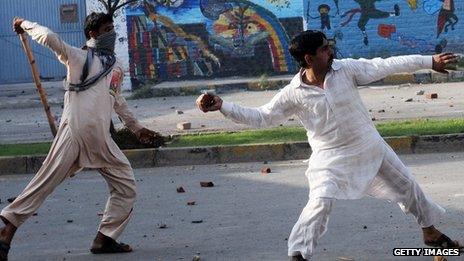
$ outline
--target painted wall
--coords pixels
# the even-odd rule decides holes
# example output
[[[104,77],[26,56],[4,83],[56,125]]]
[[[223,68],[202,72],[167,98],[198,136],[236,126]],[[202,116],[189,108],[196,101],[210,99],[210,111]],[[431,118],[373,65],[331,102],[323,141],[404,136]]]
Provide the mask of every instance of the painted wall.
[[[288,51],[288,45],[291,38],[303,29],[303,21],[302,17],[303,1],[259,0],[255,1],[235,0],[156,0],[152,0],[146,3],[132,5],[125,9],[128,38],[129,62],[129,69],[132,81],[136,85],[146,81],[156,82],[179,79],[190,79],[214,77],[257,75],[265,73],[270,74],[282,74],[297,71],[297,66],[293,61]]]
[[[464,52],[464,46],[461,39],[464,34],[461,18],[464,11],[464,0],[397,0],[393,1],[367,0],[250,0],[147,0],[148,4],[139,3],[129,6],[117,15],[115,23],[118,34],[117,53],[122,60],[135,88],[141,83],[174,80],[195,79],[234,76],[260,75],[264,73],[270,75],[292,73],[297,69],[287,50],[289,40],[304,28],[323,30],[335,45],[337,58],[382,57],[403,54],[431,54],[442,51]],[[95,0],[87,0],[87,11],[102,8]]]
[[[304,16],[306,28],[323,30],[335,44],[338,57],[384,57],[402,54],[431,54],[444,51],[464,52],[463,42],[464,30],[461,19],[464,12],[464,1],[460,0],[399,0],[391,1],[369,0],[318,0],[304,0]]]

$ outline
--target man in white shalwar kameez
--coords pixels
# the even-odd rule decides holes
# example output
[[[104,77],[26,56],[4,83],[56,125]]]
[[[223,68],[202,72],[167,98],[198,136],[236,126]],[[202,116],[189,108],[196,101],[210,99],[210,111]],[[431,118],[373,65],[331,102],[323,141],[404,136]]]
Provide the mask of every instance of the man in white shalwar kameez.
[[[452,54],[443,54],[432,56],[413,55],[393,57],[386,59],[352,59],[334,60],[333,51],[324,34],[317,31],[305,31],[293,39],[289,51],[302,68],[285,88],[280,91],[269,103],[257,108],[248,108],[229,102],[224,101],[216,95],[204,94],[197,99],[198,106],[203,112],[219,110],[225,116],[236,122],[261,127],[277,125],[294,114],[307,131],[308,141],[312,149],[306,173],[309,183],[310,193],[308,202],[294,226],[288,239],[288,255],[294,260],[310,260],[319,239],[325,232],[334,199],[358,199],[366,195],[393,201],[398,203],[403,211],[412,213],[423,230],[424,240],[427,245],[438,247],[457,247],[457,242],[451,240],[432,226],[437,223],[444,209],[430,200],[423,192],[409,171],[390,147],[378,133],[361,99],[357,89],[358,85],[365,85],[395,73],[416,71],[431,68],[443,72],[446,64],[456,62],[456,57]]]
[[[97,234],[91,248],[91,252],[96,254],[101,253],[130,252],[131,246],[115,241],[127,225],[131,215],[136,196],[136,188],[133,172],[128,160],[110,136],[110,124],[113,108],[126,126],[133,131],[143,143],[155,133],[141,126],[130,111],[126,102],[120,93],[123,71],[114,54],[114,42],[116,37],[111,16],[103,13],[92,13],[86,19],[84,30],[88,40],[86,49],[73,47],[62,41],[58,35],[38,24],[18,18],[14,19],[14,28],[17,33],[27,33],[36,41],[52,50],[67,68],[67,90],[64,97],[64,108],[59,128],[50,150],[41,168],[19,196],[9,205],[3,209],[0,216],[6,225],[0,229],[0,261],[6,260],[11,241],[17,228],[39,208],[46,198],[63,180],[84,168],[96,168],[108,183],[110,194]],[[93,59],[87,63],[89,50],[93,50]],[[81,78],[86,62],[87,64],[87,77]]]

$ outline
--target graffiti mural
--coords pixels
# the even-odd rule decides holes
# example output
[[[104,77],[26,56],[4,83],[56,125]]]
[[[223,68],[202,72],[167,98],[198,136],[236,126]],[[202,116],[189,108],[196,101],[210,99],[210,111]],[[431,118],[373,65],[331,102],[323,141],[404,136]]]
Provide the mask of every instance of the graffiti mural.
[[[455,26],[458,22],[459,18],[455,15],[454,0],[444,0],[443,5],[440,10],[439,13],[437,21],[437,39],[443,31],[446,33],[448,32],[448,27],[452,26],[451,27],[451,30],[455,30]]]
[[[393,16],[399,16],[400,12],[400,8],[396,3],[394,6],[394,11],[390,12],[382,11],[376,8],[374,3],[381,0],[354,0],[359,6],[359,8],[355,8],[345,12],[341,15],[341,19],[347,16],[347,20],[341,23],[341,26],[346,26],[353,18],[354,14],[360,13],[360,16],[357,25],[361,31],[363,35],[363,43],[368,46],[368,37],[366,31],[366,26],[370,19],[380,19],[387,18]]]
[[[300,13],[302,6],[289,1],[274,1],[264,0],[260,1],[232,0],[201,0],[181,1],[152,0],[136,4],[126,8],[126,20],[128,32],[129,54],[129,71],[134,82],[156,81],[238,75],[255,75],[260,73],[277,74],[295,72],[297,68],[290,55],[288,49],[289,42],[292,37],[303,29],[303,20]]]
[[[305,28],[320,30],[324,32],[333,46],[338,58],[349,57],[357,58],[362,57],[384,57],[403,54],[431,54],[444,51],[463,52],[462,37],[464,29],[459,22],[459,18],[464,11],[464,1],[456,0],[399,0],[391,1],[369,0],[303,0],[304,10]]]

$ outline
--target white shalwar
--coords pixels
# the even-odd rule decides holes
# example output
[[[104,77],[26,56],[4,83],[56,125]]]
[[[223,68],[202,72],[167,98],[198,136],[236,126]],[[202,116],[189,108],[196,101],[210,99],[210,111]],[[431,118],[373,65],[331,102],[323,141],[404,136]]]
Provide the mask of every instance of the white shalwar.
[[[130,219],[136,196],[136,190],[133,172],[128,160],[112,139],[109,130],[113,108],[122,119],[125,125],[134,132],[142,128],[128,108],[126,101],[120,94],[120,85],[124,74],[119,62],[109,74],[98,81],[95,85],[84,91],[78,92],[66,91],[64,98],[64,108],[59,128],[50,150],[42,166],[38,172],[15,201],[2,210],[1,215],[17,227],[23,224],[25,220],[35,212],[51,192],[66,178],[84,168],[96,168],[107,181],[110,193],[99,229],[101,233],[114,239],[120,235]],[[23,21],[21,27],[37,42],[51,49],[57,56],[60,62],[67,66],[67,78],[70,83],[79,83],[83,68],[87,55],[87,51],[71,46],[62,41],[59,36],[47,28],[28,21]],[[99,58],[95,56],[89,70],[88,77],[92,77],[103,69]]]
[[[322,88],[305,84],[302,80],[304,70],[300,71],[285,88],[280,91],[269,103],[257,108],[248,108],[224,101],[221,110],[224,115],[236,122],[248,124],[257,127],[265,127],[279,124],[292,115],[296,116],[307,131],[308,141],[313,151],[310,157],[306,173],[309,183],[310,193],[309,200],[293,229],[288,241],[289,256],[300,254],[306,259],[310,258],[318,240],[325,231],[333,199],[358,199],[366,195],[391,200],[399,203],[403,211],[412,213],[422,227],[427,227],[435,223],[444,210],[425,196],[408,170],[389,146],[382,138],[376,129],[360,97],[357,86],[371,83],[394,73],[411,72],[432,67],[432,56],[409,55],[380,59],[352,59],[334,60],[331,70],[327,74]]]

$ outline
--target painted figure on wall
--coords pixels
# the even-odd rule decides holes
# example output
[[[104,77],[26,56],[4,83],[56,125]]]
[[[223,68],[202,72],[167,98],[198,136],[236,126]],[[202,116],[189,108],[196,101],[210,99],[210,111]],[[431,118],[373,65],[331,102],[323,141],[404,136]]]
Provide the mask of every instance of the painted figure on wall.
[[[343,34],[340,30],[336,30],[332,37],[327,38],[328,43],[331,47],[333,51],[333,54],[335,59],[340,59],[345,58],[337,45],[337,41],[340,40],[340,41],[343,40]]]
[[[212,27],[213,31],[209,37],[211,43],[232,57],[253,57],[255,53],[256,44],[264,44],[268,46],[272,59],[272,66],[276,72],[281,72],[294,71],[296,67],[292,60],[288,51],[289,38],[284,28],[277,17],[271,12],[260,6],[248,1],[240,0],[234,0],[230,1],[222,0],[200,0],[200,8],[204,16],[213,21]]]
[[[307,17],[311,18],[312,19],[320,19],[320,30],[323,31],[327,30],[331,30],[331,24],[330,20],[331,16],[330,17],[329,13],[331,9],[327,4],[322,4],[318,6],[318,10],[319,16],[314,17],[309,14],[310,13],[310,9],[308,5],[307,13]]]
[[[342,27],[348,25],[355,14],[360,13],[361,15],[358,21],[357,27],[362,31],[363,37],[363,43],[367,46],[369,41],[368,40],[368,36],[366,32],[366,26],[370,19],[379,19],[386,18],[394,16],[400,16],[400,8],[396,3],[394,6],[394,11],[390,12],[382,11],[377,9],[374,3],[380,0],[353,0],[359,4],[360,8],[352,9],[344,13],[341,17],[343,18],[348,16],[348,18],[343,22],[341,24]]]
[[[451,25],[451,30],[455,30],[455,25],[457,24],[459,19],[458,18],[455,14],[454,0],[440,0],[444,3],[443,4],[439,12],[439,13],[437,21],[437,39],[443,31],[446,33],[448,32],[448,29]]]

